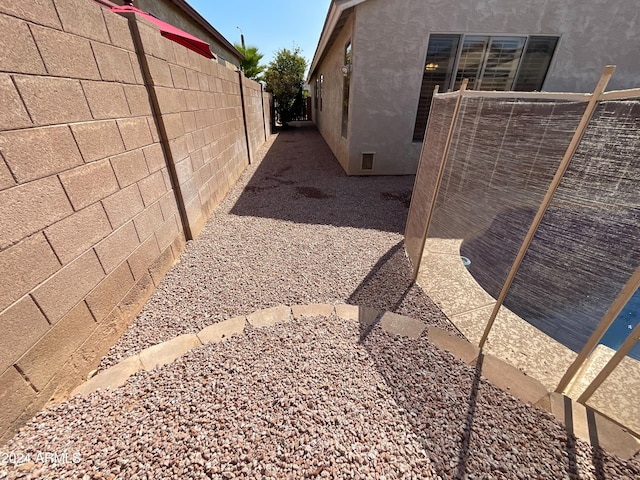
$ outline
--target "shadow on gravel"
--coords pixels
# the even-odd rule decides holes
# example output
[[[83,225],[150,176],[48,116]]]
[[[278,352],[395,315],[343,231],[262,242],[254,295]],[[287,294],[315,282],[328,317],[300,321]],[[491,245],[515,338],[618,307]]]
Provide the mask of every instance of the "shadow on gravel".
[[[402,233],[404,229],[415,176],[380,176],[348,177],[316,128],[312,126],[282,130],[265,156],[230,213],[235,215],[271,218],[299,223],[331,225]]]

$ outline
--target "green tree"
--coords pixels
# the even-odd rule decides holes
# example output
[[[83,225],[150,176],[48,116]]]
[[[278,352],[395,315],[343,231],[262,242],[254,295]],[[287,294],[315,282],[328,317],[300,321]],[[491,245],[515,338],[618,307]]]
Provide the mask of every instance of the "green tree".
[[[265,89],[273,93],[274,98],[277,102],[277,110],[283,125],[292,119],[294,104],[298,95],[302,89],[307,62],[305,58],[301,56],[301,51],[299,47],[295,47],[291,50],[284,48],[277,51],[274,59],[269,64],[264,76],[267,85]]]
[[[240,60],[241,69],[244,73],[246,77],[257,81],[261,80],[261,75],[265,68],[265,66],[259,64],[264,55],[260,53],[257,47],[251,45],[244,47],[240,44],[234,43],[234,47],[243,54],[244,58]]]

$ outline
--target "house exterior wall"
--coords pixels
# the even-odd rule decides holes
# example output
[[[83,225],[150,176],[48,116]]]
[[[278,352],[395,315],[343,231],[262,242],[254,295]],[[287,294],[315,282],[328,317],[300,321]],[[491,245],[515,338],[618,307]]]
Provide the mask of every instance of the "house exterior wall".
[[[129,325],[182,251],[185,243],[184,221],[196,235],[212,211],[240,176],[248,162],[239,74],[162,37],[154,25],[134,16],[142,40],[137,45],[128,19],[104,9],[91,0],[58,0],[40,3],[37,12],[14,2],[0,2],[0,48],[0,175],[0,406],[0,445],[52,398],[61,398],[82,381]],[[265,130],[255,124],[263,115],[254,104],[248,141],[257,149],[265,140]],[[246,88],[259,93],[260,85],[245,79]]]
[[[639,69],[636,55],[640,48],[640,15],[634,3],[623,0],[583,2],[578,8],[574,3],[545,0],[533,0],[515,5],[512,0],[463,0],[453,5],[434,0],[369,0],[355,7],[354,56],[351,93],[349,152],[352,165],[357,165],[362,152],[376,152],[373,174],[414,174],[422,144],[411,142],[429,33],[549,34],[561,36],[544,87],[548,91],[590,91],[595,85],[605,64],[616,64],[618,68],[608,89],[630,88],[638,86]],[[339,118],[333,121],[339,130]],[[350,173],[367,173],[351,169]],[[323,126],[323,134],[331,127]]]
[[[318,105],[316,109],[315,94],[312,107],[312,118],[327,143],[345,171],[349,174],[349,148],[348,139],[341,136],[342,117],[343,83],[344,76],[341,69],[344,65],[344,50],[348,40],[352,39],[354,56],[358,56],[356,47],[352,37],[352,33],[355,15],[353,11],[335,41],[316,70],[316,74],[311,80],[311,88],[313,92],[318,78],[323,74],[322,97],[322,111]]]

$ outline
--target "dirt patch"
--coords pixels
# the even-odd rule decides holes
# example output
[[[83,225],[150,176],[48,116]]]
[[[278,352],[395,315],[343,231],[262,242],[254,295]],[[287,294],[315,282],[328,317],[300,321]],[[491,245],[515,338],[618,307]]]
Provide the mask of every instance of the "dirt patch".
[[[296,187],[296,191],[300,194],[308,198],[321,199],[331,198],[332,196],[327,194],[321,190],[314,187]]]
[[[387,201],[394,201],[392,200],[398,201],[404,205],[408,209],[410,206],[412,191],[403,191],[401,192],[380,192],[381,198]]]

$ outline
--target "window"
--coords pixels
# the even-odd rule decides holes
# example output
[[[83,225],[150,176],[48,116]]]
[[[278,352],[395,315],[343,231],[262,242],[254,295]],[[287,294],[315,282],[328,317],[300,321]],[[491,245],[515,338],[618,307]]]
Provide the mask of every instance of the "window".
[[[476,90],[521,91],[541,90],[559,38],[555,36],[497,36],[446,34],[432,34],[429,39],[413,137],[413,141],[423,141],[431,100],[435,86],[439,84],[441,92],[450,88],[458,89],[463,79],[467,78],[469,82],[468,88]]]
[[[314,98],[314,105],[317,110],[318,107],[318,95],[319,83],[319,79],[317,78],[315,79]]]
[[[320,74],[320,78],[319,97],[319,101],[320,111],[322,111],[323,103],[323,96],[322,98],[323,91],[322,93],[323,87],[323,83],[324,77],[323,79],[323,74]]]
[[[345,47],[343,73],[343,90],[342,113],[342,125],[341,134],[346,139],[348,131],[348,122],[349,100],[351,69],[351,59],[352,49],[351,40],[349,40]]]

